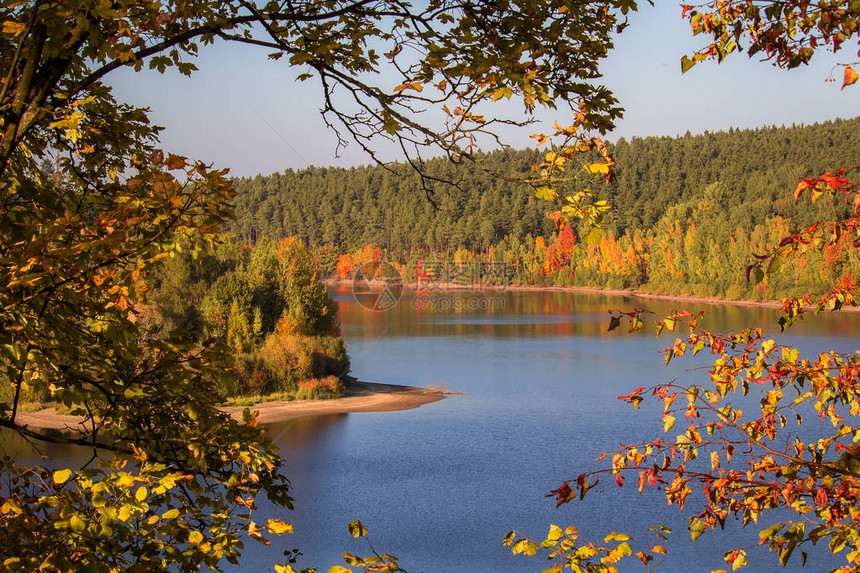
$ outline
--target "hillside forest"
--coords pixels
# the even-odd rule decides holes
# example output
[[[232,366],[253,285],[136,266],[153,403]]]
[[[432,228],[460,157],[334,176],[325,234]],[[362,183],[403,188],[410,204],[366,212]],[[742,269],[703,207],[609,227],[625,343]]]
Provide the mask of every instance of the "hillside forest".
[[[295,237],[311,246],[324,276],[350,277],[358,268],[392,262],[409,281],[445,264],[470,267],[474,282],[558,286],[593,286],[603,288],[634,288],[650,292],[741,299],[772,299],[823,288],[846,274],[858,274],[860,263],[849,236],[786,262],[780,272],[746,279],[745,268],[782,238],[817,221],[840,219],[854,207],[827,199],[798,208],[790,192],[802,178],[838,170],[860,156],[860,118],[804,126],[776,127],[679,136],[622,139],[610,144],[618,172],[614,182],[597,190],[610,205],[599,241],[581,241],[582,228],[558,227],[547,215],[549,204],[535,197],[529,187],[509,180],[526,177],[545,149],[502,150],[480,156],[475,162],[456,165],[442,159],[428,161],[424,174],[456,185],[437,184],[429,196],[422,189],[419,173],[376,166],[345,168],[317,167],[234,180],[236,188],[234,233],[244,245],[254,245],[268,238]]]

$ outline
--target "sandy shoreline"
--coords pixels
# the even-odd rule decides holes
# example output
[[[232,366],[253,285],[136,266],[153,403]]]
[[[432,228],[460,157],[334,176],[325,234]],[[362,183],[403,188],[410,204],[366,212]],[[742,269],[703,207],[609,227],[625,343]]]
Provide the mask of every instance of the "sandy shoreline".
[[[259,412],[259,421],[264,424],[279,422],[310,416],[359,412],[374,412],[395,411],[413,409],[445,398],[445,394],[415,387],[361,382],[356,381],[349,384],[343,398],[327,400],[300,400],[287,402],[281,401],[264,402],[249,406],[229,406],[221,409],[237,419],[241,419],[242,412],[246,407]],[[58,414],[54,408],[46,408],[35,412],[17,414],[17,421],[22,424],[45,429],[76,431],[80,428],[81,419],[73,416]]]
[[[446,398],[445,394],[415,387],[364,382],[350,382],[343,398],[324,400],[299,400],[287,402],[278,401],[258,403],[247,408],[259,411],[259,419],[261,423],[272,423],[310,416],[362,412],[379,412],[408,410]],[[241,419],[242,412],[246,406],[230,406],[222,409],[237,419]]]

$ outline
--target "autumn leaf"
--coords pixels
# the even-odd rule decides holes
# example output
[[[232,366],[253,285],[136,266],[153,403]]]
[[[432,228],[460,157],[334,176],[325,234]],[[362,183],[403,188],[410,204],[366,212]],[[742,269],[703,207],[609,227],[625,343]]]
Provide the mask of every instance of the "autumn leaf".
[[[847,86],[854,84],[858,79],[858,73],[851,65],[845,66],[843,79],[843,83],[841,89],[842,91]]]
[[[568,224],[568,220],[561,211],[555,211],[553,212],[547,212],[546,216],[554,222],[555,226],[558,231],[562,231],[566,228]]]
[[[681,68],[682,74],[687,72],[691,68],[695,65],[695,61],[692,60],[686,56],[683,56],[681,62]]]
[[[54,472],[53,476],[53,481],[56,485],[60,485],[64,483],[70,479],[72,475],[72,471],[68,469],[62,469]]]
[[[26,28],[26,24],[12,21],[4,21],[2,25],[2,33],[7,34],[12,34],[13,36],[17,36],[23,32]]]
[[[184,169],[187,165],[187,161],[185,157],[177,155],[170,153],[168,156],[166,164],[167,168],[170,170]]]
[[[392,60],[401,52],[403,48],[403,44],[398,44],[389,52],[384,53],[384,56],[389,59]]]
[[[548,137],[547,135],[543,134],[534,134],[529,137],[537,141],[537,146],[540,146],[547,141]]]
[[[356,538],[361,537],[367,535],[367,530],[360,521],[356,519],[351,522],[348,527],[349,532]]]
[[[394,92],[400,92],[409,89],[415,90],[415,91],[419,92],[423,91],[423,86],[421,82],[413,82],[411,83],[406,83],[398,85],[394,88]]]
[[[673,428],[675,424],[676,419],[672,416],[668,414],[666,414],[663,419],[664,432],[667,432]]]
[[[601,162],[599,163],[585,164],[585,170],[592,174],[608,174],[613,166],[614,164],[610,162]]]
[[[267,529],[273,534],[277,535],[281,535],[285,533],[293,533],[294,529],[293,525],[278,519],[269,519],[267,522]]]
[[[542,185],[535,188],[535,198],[542,199],[548,201],[553,201],[558,195],[558,190],[552,185]]]

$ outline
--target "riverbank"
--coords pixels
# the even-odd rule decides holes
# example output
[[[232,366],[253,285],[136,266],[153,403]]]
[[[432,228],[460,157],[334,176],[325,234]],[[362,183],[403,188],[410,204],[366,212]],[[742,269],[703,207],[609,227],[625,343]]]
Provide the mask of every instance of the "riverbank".
[[[595,287],[569,286],[541,286],[519,285],[498,286],[486,285],[467,285],[452,283],[432,283],[427,285],[419,282],[403,283],[402,287],[415,291],[420,289],[449,290],[516,291],[559,292],[570,292],[586,294],[596,294],[656,300],[673,301],[683,303],[700,304],[730,305],[778,309],[783,309],[782,302],[772,300],[726,299],[715,297],[706,297],[687,295],[663,294],[633,289],[607,289]],[[353,283],[351,279],[332,278],[323,280],[324,284],[331,287],[351,287]],[[846,306],[840,309],[844,312],[860,312],[860,306]],[[365,289],[366,285],[383,287],[383,281],[372,281],[361,285]],[[806,310],[815,310],[815,305],[808,305]]]
[[[327,400],[304,400],[263,402],[249,406],[229,406],[221,409],[236,419],[241,419],[242,411],[246,408],[259,411],[259,421],[264,424],[279,422],[311,416],[360,412],[378,412],[414,409],[426,404],[438,401],[446,397],[445,393],[415,387],[372,383],[355,381],[347,386],[344,397]],[[54,408],[44,408],[37,411],[17,414],[17,421],[22,424],[45,429],[77,431],[82,422],[81,418],[57,413]]]

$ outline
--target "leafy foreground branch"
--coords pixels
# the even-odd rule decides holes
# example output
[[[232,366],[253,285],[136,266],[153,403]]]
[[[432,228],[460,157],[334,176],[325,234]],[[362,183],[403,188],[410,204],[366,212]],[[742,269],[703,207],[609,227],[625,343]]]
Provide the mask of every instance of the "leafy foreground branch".
[[[826,551],[843,557],[848,563],[835,571],[856,571],[860,566],[860,426],[860,357],[855,353],[821,352],[817,357],[803,358],[799,350],[764,338],[761,328],[748,328],[733,334],[716,334],[701,326],[701,316],[676,311],[655,321],[655,333],[687,331],[664,351],[665,363],[701,352],[710,352],[709,384],[686,385],[674,382],[640,389],[619,398],[637,408],[646,400],[654,400],[662,405],[661,423],[669,438],[629,444],[596,460],[611,459],[611,466],[584,472],[550,493],[560,505],[582,498],[604,478],[612,478],[619,488],[634,479],[640,493],[647,489],[662,490],[669,505],[682,510],[692,507],[688,529],[692,541],[709,531],[723,527],[730,516],[739,517],[744,525],[757,524],[766,515],[778,522],[759,531],[755,545],[766,547],[785,566],[800,547],[800,564],[805,564],[811,547],[826,544]],[[784,239],[772,252],[761,256],[752,268],[762,274],[776,272],[780,259],[827,247],[848,232],[860,247],[858,188],[843,173],[802,180],[796,196],[811,188],[813,200],[827,191],[855,206],[853,215],[846,220],[821,224]],[[540,543],[512,532],[505,541],[515,553],[534,555],[547,548],[555,571],[616,571],[614,563],[633,554],[627,535],[611,534],[603,542],[616,541],[613,546],[598,546],[578,541],[576,528],[561,529],[553,526],[548,537]],[[854,306],[857,286],[848,278],[819,299],[815,310],[837,310],[846,305]],[[800,319],[813,295],[786,301],[781,326],[786,327]],[[608,330],[617,329],[626,319],[631,331],[641,329],[646,310],[612,315]],[[735,547],[725,553],[724,560],[735,571],[746,564],[747,548]],[[650,551],[635,554],[647,568],[666,548],[652,543]],[[828,422],[810,427],[810,415]],[[654,533],[660,540],[668,530],[660,526]]]

